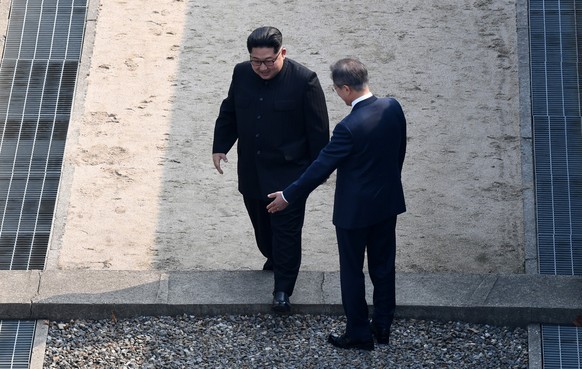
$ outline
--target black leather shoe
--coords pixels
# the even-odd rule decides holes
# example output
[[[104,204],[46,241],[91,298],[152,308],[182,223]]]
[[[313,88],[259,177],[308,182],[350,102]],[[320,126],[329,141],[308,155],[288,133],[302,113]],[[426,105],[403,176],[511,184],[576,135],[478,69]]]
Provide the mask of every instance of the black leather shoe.
[[[374,349],[374,343],[373,339],[365,341],[355,341],[348,337],[344,334],[340,336],[330,334],[328,337],[328,342],[337,347],[345,349],[358,349],[370,351]]]
[[[283,292],[275,292],[274,295],[272,307],[272,310],[278,313],[286,313],[290,312],[291,308],[291,305],[289,301],[289,297],[287,293]]]
[[[381,328],[377,326],[372,322],[370,325],[370,328],[378,344],[384,344],[389,345],[390,328]]]
[[[264,264],[262,270],[267,271],[272,271],[273,269],[273,265],[272,260],[268,258]]]

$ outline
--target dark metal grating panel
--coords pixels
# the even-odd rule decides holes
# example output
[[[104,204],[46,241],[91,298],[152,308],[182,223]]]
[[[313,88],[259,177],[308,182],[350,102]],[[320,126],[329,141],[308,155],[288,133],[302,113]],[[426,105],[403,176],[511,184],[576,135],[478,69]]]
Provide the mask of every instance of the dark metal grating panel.
[[[28,369],[30,361],[35,330],[36,321],[26,321],[0,320],[0,368],[5,369]]]
[[[582,275],[581,253],[582,223],[582,106],[580,91],[582,79],[581,66],[579,58],[579,41],[582,41],[582,0],[556,1],[530,0],[530,30],[532,105],[536,186],[537,221],[540,274]]]
[[[580,90],[582,79],[579,44],[582,39],[582,0],[529,0],[530,32],[531,100],[534,149],[539,272],[542,274],[557,275],[582,275],[582,108]],[[570,326],[558,326],[542,325],[543,368],[581,369],[582,328]]]
[[[33,6],[30,1],[27,7],[13,6],[11,10],[10,28],[6,40],[4,55],[4,59],[30,59],[79,60],[82,43],[86,12],[85,7],[73,7],[65,1],[59,3],[59,7],[48,5],[46,1],[43,5]]]
[[[87,5],[86,0],[12,0],[9,23],[0,71],[0,270],[19,270],[44,269],[58,188],[64,151],[84,33]],[[36,321],[0,321],[0,368],[12,369],[29,367]]]
[[[581,133],[582,121],[581,117],[553,116],[534,116],[533,120],[535,135],[534,149],[536,154],[536,183],[539,257],[540,273],[545,274],[572,275],[582,275],[582,137]]]
[[[2,63],[0,71],[0,270],[15,270],[43,269],[49,240],[74,92],[83,39],[87,6],[86,0],[13,0]]]
[[[543,345],[542,349],[543,353],[543,364],[545,369],[556,368],[568,369],[571,368],[582,368],[582,330],[574,327],[547,325],[542,326]]]

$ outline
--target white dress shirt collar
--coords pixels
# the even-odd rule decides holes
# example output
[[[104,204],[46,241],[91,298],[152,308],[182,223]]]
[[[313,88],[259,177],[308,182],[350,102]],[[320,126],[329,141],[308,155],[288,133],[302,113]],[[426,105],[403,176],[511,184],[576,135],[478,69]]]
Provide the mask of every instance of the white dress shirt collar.
[[[352,108],[358,103],[373,96],[374,95],[370,92],[366,94],[361,96],[353,101],[351,104]]]

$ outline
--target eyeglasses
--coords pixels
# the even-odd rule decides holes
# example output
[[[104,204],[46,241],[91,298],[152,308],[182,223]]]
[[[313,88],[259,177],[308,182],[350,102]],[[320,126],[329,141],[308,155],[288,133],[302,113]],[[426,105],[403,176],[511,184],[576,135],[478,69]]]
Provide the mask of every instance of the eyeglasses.
[[[253,66],[256,67],[260,67],[262,63],[263,64],[267,67],[273,67],[278,58],[281,53],[282,49],[281,49],[274,58],[275,59],[261,60],[251,59],[250,61]]]
[[[339,94],[341,90],[343,85],[342,86],[338,86],[338,85],[333,84],[329,86],[331,87],[330,88],[331,92],[333,92],[339,95]]]

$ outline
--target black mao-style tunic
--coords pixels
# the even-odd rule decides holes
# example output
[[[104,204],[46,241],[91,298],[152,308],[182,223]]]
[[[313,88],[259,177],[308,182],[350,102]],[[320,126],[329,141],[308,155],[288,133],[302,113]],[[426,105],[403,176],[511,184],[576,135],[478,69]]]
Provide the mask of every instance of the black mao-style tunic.
[[[329,122],[324,94],[316,73],[286,57],[282,70],[272,80],[264,80],[257,75],[248,61],[235,66],[227,98],[222,102],[214,133],[213,153],[228,153],[237,140],[239,191],[246,197],[267,200],[267,194],[283,189],[301,175],[329,140]]]

